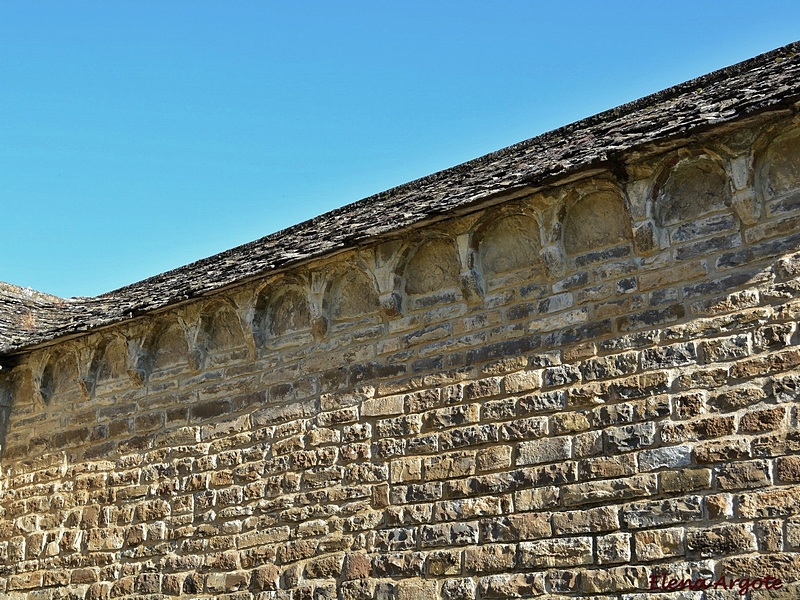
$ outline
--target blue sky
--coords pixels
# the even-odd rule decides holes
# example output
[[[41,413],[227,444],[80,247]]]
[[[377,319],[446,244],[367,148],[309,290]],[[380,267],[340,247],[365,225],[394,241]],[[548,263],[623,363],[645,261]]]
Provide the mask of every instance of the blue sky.
[[[99,294],[247,242],[326,211],[772,49],[800,38],[800,2],[675,1],[667,2],[423,1],[150,2],[0,0],[0,280],[63,296]]]

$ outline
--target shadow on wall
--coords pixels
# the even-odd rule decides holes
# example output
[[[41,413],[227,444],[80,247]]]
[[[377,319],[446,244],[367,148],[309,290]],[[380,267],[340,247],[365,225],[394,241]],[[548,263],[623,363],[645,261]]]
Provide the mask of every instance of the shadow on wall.
[[[0,461],[3,457],[6,449],[6,440],[11,412],[12,394],[12,384],[10,376],[5,375],[0,378]],[[11,370],[11,366],[6,364],[1,364],[0,369],[2,369],[1,373]]]

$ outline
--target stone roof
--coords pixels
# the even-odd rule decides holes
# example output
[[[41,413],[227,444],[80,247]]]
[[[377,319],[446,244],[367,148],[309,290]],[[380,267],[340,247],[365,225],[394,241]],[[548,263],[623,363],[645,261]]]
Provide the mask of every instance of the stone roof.
[[[0,355],[10,355],[58,338],[79,334],[128,319],[296,264],[469,207],[486,199],[521,187],[544,186],[582,170],[607,167],[635,148],[699,133],[709,128],[761,112],[790,106],[800,99],[800,41],[552,131],[473,160],[380,193],[241,246],[96,297],[64,299],[0,283]]]

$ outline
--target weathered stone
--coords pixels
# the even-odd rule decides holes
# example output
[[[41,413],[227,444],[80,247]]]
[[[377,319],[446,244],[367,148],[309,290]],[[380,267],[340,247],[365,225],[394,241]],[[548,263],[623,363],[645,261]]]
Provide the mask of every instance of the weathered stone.
[[[532,540],[551,536],[553,531],[551,526],[549,513],[527,513],[481,520],[481,542],[514,542],[522,540]]]
[[[785,409],[782,407],[776,407],[771,409],[757,410],[748,412],[741,417],[739,423],[739,431],[748,433],[768,431],[779,428],[785,416]]]
[[[517,549],[516,545],[510,544],[487,544],[473,548],[467,548],[464,552],[464,569],[466,574],[475,574],[498,573],[512,571],[516,563]]]
[[[450,523],[426,526],[423,526],[420,531],[421,547],[430,547],[475,544],[478,542],[478,529],[476,525],[469,523],[461,523],[451,524]]]
[[[580,381],[581,376],[579,371],[576,367],[569,365],[558,365],[560,366],[547,367],[544,371],[542,383],[542,387],[558,387],[568,385]]]
[[[743,518],[752,518],[782,516],[796,514],[800,505],[800,488],[790,487],[749,493],[743,493],[737,497],[738,515]]]
[[[732,463],[720,466],[717,470],[716,475],[716,480],[720,489],[726,490],[735,489],[752,488],[769,486],[771,484],[770,469],[770,464],[766,461],[761,460],[757,461],[748,461]]]
[[[518,451],[517,464],[522,465],[527,465],[561,461],[569,459],[571,454],[571,439],[567,437],[560,438],[546,438],[539,440],[528,442],[523,442],[518,445]]]
[[[636,551],[636,559],[643,561],[648,561],[661,560],[675,556],[682,556],[685,550],[684,545],[684,531],[681,527],[655,530],[639,531],[634,534],[634,539]]]
[[[732,524],[701,530],[689,529],[686,533],[686,547],[689,557],[709,557],[757,550],[756,540],[751,526],[743,524]]]
[[[527,569],[543,567],[572,567],[582,565],[591,564],[593,557],[593,545],[591,537],[571,537],[528,542],[520,542],[519,547],[519,566]]]
[[[478,451],[476,455],[476,468],[479,472],[486,471],[490,471],[502,469],[510,467],[512,463],[512,447],[503,445],[489,448]]]
[[[778,459],[776,473],[777,479],[782,482],[800,482],[800,457],[796,456],[787,456]]]
[[[614,454],[621,452],[643,448],[653,444],[655,437],[655,425],[653,421],[620,427],[610,428],[605,431],[605,447],[608,452]]]
[[[442,583],[440,592],[443,600],[475,600],[476,596],[476,587],[475,582],[471,579],[448,579]]]
[[[554,391],[544,392],[522,396],[517,399],[517,415],[524,416],[563,409],[566,405],[567,393],[563,390],[552,390]]]
[[[437,577],[445,575],[457,575],[461,573],[462,553],[460,550],[442,550],[428,553],[426,561],[426,574],[430,577]]]
[[[480,578],[478,582],[478,589],[481,598],[517,598],[535,596],[545,593],[545,581],[543,575],[539,573],[522,573],[516,574],[494,575]]]
[[[673,471],[666,471],[661,474],[660,478],[662,491],[666,493],[681,493],[710,488],[711,478],[711,469],[680,469]]]
[[[706,464],[748,458],[751,456],[748,440],[744,439],[729,439],[721,441],[712,441],[699,444],[695,447],[695,457],[698,464]]]
[[[584,594],[593,593],[607,593],[647,589],[648,581],[648,569],[641,566],[625,566],[623,567],[611,567],[601,570],[588,570],[584,572],[582,577]]]
[[[754,531],[760,550],[766,552],[778,552],[783,549],[784,543],[783,521],[779,519],[771,519],[757,522]],[[786,538],[789,545],[796,545],[797,537],[792,535],[795,533],[792,526],[793,520],[790,519],[786,524]]]
[[[422,554],[414,552],[408,552],[404,553],[399,553],[383,554],[372,558],[372,572],[375,576],[382,577],[397,577],[410,578],[419,577],[423,574],[424,558]]]
[[[645,497],[655,494],[657,490],[657,480],[655,475],[641,475],[621,479],[596,481],[565,486],[561,493],[561,500],[565,507],[579,506],[585,504],[623,500],[638,497]]]
[[[668,468],[672,469],[687,466],[691,463],[692,449],[690,445],[677,446],[660,448],[640,452],[638,458],[641,471],[650,471],[662,468]]]
[[[702,520],[702,502],[700,496],[687,496],[683,498],[630,503],[624,506],[622,512],[622,519],[626,526],[634,529],[697,521]]]
[[[614,378],[632,374],[638,369],[638,355],[634,352],[627,353],[592,359],[584,363],[581,368],[584,381],[598,380]]]
[[[625,563],[630,561],[631,557],[631,535],[628,533],[615,533],[596,537],[596,544],[597,559],[599,564],[604,564]]]
[[[619,528],[618,509],[605,507],[576,511],[571,511],[554,513],[552,518],[554,535],[559,535],[581,533],[592,533],[615,530]]]

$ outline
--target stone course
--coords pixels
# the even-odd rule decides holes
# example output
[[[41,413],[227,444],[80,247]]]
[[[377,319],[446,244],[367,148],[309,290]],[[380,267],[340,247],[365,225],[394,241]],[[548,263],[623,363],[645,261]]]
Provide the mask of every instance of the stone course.
[[[750,591],[752,599],[797,597],[800,574],[800,330],[800,105],[784,102],[711,127],[675,129],[628,149],[611,164],[591,161],[563,178],[495,193],[473,187],[470,204],[297,265],[220,286],[207,296],[146,310],[87,333],[83,324],[33,335],[28,346],[15,333],[0,372],[3,456],[0,484],[0,595],[11,600],[205,598],[232,600],[477,600],[499,598],[710,599],[741,597],[734,591],[650,592],[651,577],[780,577],[785,589]],[[737,76],[764,68],[769,56],[739,68]]]

